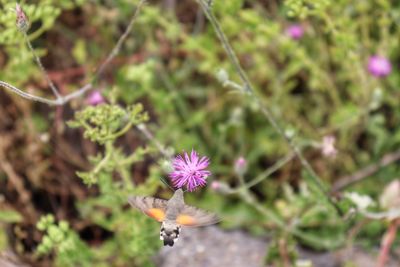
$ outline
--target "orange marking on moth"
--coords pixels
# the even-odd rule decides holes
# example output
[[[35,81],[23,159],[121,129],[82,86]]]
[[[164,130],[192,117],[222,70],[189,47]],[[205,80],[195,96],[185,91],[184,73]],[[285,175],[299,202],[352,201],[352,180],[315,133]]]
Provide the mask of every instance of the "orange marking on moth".
[[[179,214],[176,220],[177,223],[181,225],[187,226],[191,226],[195,224],[196,222],[195,223],[195,218],[191,216],[187,215],[185,215],[181,214],[180,216]]]
[[[165,212],[161,209],[156,208],[152,208],[148,210],[145,213],[149,216],[155,219],[160,222],[162,222],[164,220],[165,216]]]

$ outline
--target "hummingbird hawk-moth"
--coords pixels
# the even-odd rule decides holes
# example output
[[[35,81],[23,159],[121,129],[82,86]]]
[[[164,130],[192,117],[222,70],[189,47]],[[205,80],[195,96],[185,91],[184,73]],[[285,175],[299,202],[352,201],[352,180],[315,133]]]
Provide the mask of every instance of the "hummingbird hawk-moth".
[[[160,239],[164,242],[164,246],[168,245],[172,247],[178,239],[181,231],[181,226],[192,227],[205,226],[217,223],[219,220],[215,214],[184,204],[183,189],[177,189],[171,199],[167,200],[152,197],[132,196],[128,197],[128,202],[134,207],[140,210],[151,218],[153,218],[162,223],[160,231]]]

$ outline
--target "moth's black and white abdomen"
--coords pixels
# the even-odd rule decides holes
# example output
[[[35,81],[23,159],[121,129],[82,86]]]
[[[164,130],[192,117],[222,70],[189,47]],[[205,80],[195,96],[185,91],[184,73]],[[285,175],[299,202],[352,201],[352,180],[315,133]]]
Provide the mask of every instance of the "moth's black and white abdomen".
[[[160,234],[160,241],[161,239],[164,243],[164,246],[168,246],[167,245],[172,247],[174,244],[178,239],[180,234],[181,228],[180,226],[175,224],[171,223],[164,222],[161,227]]]

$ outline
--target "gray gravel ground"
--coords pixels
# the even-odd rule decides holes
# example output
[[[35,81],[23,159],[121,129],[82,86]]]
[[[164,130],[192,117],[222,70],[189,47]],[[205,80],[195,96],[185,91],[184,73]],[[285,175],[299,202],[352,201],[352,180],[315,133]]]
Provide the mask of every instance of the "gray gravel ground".
[[[227,266],[233,267],[254,266],[260,266],[266,251],[267,243],[260,239],[250,238],[241,231],[223,231],[216,227],[207,227],[205,228],[192,228],[182,229],[180,238],[176,244],[172,247],[164,247],[161,251],[158,258],[158,266],[163,267],[189,267],[205,266],[212,267],[216,266],[220,267]]]
[[[264,267],[263,262],[267,249],[268,243],[265,239],[253,237],[246,233],[240,230],[230,231],[224,231],[215,226],[213,227],[183,229],[179,241],[172,247],[163,247],[155,260],[158,267]],[[348,251],[340,251],[325,253],[320,253],[299,249],[300,259],[305,259],[313,261],[313,267],[340,267],[344,266],[345,262],[351,260],[354,267],[375,267],[376,263],[376,256],[356,249],[351,253]],[[400,262],[393,260],[385,267],[400,267]]]

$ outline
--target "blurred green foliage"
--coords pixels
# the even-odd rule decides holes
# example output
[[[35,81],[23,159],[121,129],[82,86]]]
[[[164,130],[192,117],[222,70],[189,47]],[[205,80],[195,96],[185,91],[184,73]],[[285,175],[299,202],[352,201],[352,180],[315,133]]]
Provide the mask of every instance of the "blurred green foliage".
[[[78,204],[82,215],[113,234],[113,238],[106,242],[103,246],[93,253],[97,254],[96,259],[100,266],[108,266],[104,263],[115,254],[120,256],[112,263],[117,266],[126,262],[133,262],[140,266],[151,265],[150,257],[160,245],[153,240],[159,235],[154,230],[156,223],[147,223],[150,219],[137,213],[133,215],[131,210],[124,210],[128,195],[134,194],[147,195],[153,195],[158,186],[159,178],[155,176],[149,177],[144,184],[139,186],[134,184],[130,176],[131,165],[141,161],[148,152],[145,148],[138,148],[128,156],[114,143],[118,138],[128,132],[131,128],[147,121],[148,117],[141,104],[132,105],[124,108],[115,104],[101,104],[95,107],[90,106],[81,111],[75,113],[75,120],[68,122],[69,126],[75,128],[81,127],[85,129],[84,136],[93,142],[97,142],[104,147],[104,154],[93,156],[90,160],[94,166],[90,172],[77,172],[78,176],[89,186],[97,184],[100,191],[99,196]],[[83,260],[88,266],[92,266],[94,261],[93,257]],[[116,174],[120,179],[115,182],[114,178]],[[73,260],[70,266],[75,266]],[[104,210],[99,210],[100,206]]]
[[[39,79],[41,74],[39,72],[33,61],[33,56],[29,51],[24,41],[23,35],[20,33],[15,25],[16,18],[15,13],[15,7],[16,1],[4,0],[0,0],[0,6],[2,9],[2,16],[0,16],[0,28],[2,29],[0,35],[0,44],[5,53],[9,56],[6,64],[2,68],[0,75],[0,80],[5,80],[20,87],[26,79],[34,76]],[[29,37],[32,41],[36,39],[54,26],[56,20],[62,11],[79,7],[87,1],[83,0],[63,0],[59,1],[47,0],[41,0],[34,4],[21,2],[24,11],[29,19],[31,26]],[[40,47],[36,51],[40,56],[44,56],[47,48]]]
[[[43,216],[37,224],[38,229],[46,233],[43,237],[41,244],[37,248],[38,255],[46,254],[54,250],[56,251],[56,264],[59,266],[74,266],[78,265],[85,266],[91,266],[93,259],[93,255],[88,246],[80,240],[76,233],[72,230],[70,228],[67,222],[61,221],[56,225],[55,220],[51,214],[46,216]]]

